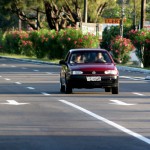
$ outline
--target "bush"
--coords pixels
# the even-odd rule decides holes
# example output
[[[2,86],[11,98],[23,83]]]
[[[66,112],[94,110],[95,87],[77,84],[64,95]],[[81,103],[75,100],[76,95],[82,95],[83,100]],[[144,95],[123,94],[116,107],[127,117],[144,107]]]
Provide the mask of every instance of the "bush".
[[[103,32],[102,37],[102,41],[100,45],[102,49],[103,48],[109,51],[110,51],[111,44],[111,40],[117,36],[121,35],[120,34],[120,27],[118,26],[112,26],[109,28],[106,27]],[[124,38],[129,38],[128,35],[128,33],[131,29],[131,27],[128,27],[124,26],[124,30],[123,35]]]
[[[133,46],[132,42],[129,40],[131,39],[123,38],[121,36],[117,36],[111,40],[111,46],[110,48],[112,52],[115,59],[121,61],[122,63],[126,63],[128,62],[130,58],[129,55],[130,51],[132,51],[134,47]]]
[[[35,56],[39,58],[47,57],[51,59],[54,58],[61,58],[65,56],[69,49],[78,48],[93,48],[98,47],[99,43],[98,36],[89,33],[85,34],[83,34],[80,30],[73,28],[68,28],[58,32],[54,30],[49,30],[43,29],[39,31],[32,31],[28,32],[22,31],[15,31],[7,32],[5,38],[4,42],[5,52],[10,53],[17,54],[21,54],[29,56]]]
[[[150,31],[143,29],[139,31],[133,30],[132,29],[129,33],[129,36],[132,42],[136,48],[137,49],[136,53],[137,51],[137,55],[141,61],[144,65],[144,67],[150,67],[150,58],[149,60],[150,56]]]

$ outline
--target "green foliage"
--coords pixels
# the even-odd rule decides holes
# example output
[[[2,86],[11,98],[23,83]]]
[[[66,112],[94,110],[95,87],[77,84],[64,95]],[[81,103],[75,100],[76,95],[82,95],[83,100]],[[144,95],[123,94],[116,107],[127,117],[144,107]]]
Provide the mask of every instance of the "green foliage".
[[[141,61],[142,63],[143,61],[144,67],[149,67],[150,65],[150,58],[149,60],[150,56],[150,31],[142,29],[143,30],[138,31],[132,30],[129,32],[129,36],[137,50],[137,54]]]
[[[129,56],[129,52],[133,50],[134,47],[133,46],[131,41],[129,40],[131,39],[123,38],[120,36],[118,36],[114,38],[111,40],[111,47],[110,47],[112,52],[115,59],[121,61],[122,63],[126,63],[128,62],[130,57]]]
[[[18,26],[18,19],[17,15],[18,14],[14,15],[15,9],[16,7],[13,7],[16,5],[19,10],[24,13],[27,17],[32,17],[32,18],[36,16],[36,12],[35,9],[39,9],[41,11],[40,12],[44,12],[45,11],[44,6],[44,2],[45,0],[1,0],[0,3],[0,13],[2,17],[0,18],[6,18],[2,20],[6,22],[5,24],[1,24],[1,20],[0,23],[0,28],[12,28]],[[92,1],[88,1],[88,21],[91,22],[96,22],[100,23],[105,18],[111,17],[112,18],[121,17],[121,5],[118,5],[121,3],[117,3],[116,0],[90,0]],[[134,4],[133,0],[130,0],[125,6],[125,17],[127,18],[127,22],[131,25],[133,21],[134,5]],[[67,2],[72,11],[74,12],[74,6],[76,1],[80,7],[81,13],[83,19],[84,21],[84,1],[82,0],[75,1],[71,0],[67,0]],[[136,1],[136,20],[139,21],[140,19],[140,9],[141,5],[140,0]],[[57,1],[59,0],[53,0],[54,3],[60,8],[65,5],[65,0]],[[44,25],[45,19],[45,14],[41,13],[40,13],[40,24],[45,27]],[[107,4],[106,7],[98,13],[98,11],[99,7],[103,5],[106,1]],[[147,7],[148,9],[150,4],[148,2]],[[16,18],[11,20],[12,17]],[[47,0],[51,2],[53,1],[49,0]],[[10,19],[11,21],[9,22]],[[139,23],[138,21],[137,24]]]
[[[5,39],[3,44],[4,46],[5,52],[15,54],[21,54],[19,47],[20,41],[20,35],[21,33],[17,31],[13,32],[7,32],[5,36]]]
[[[104,29],[102,38],[101,47],[108,50],[109,52],[110,50],[111,40],[118,35],[120,35],[120,31],[119,26],[111,26],[109,30],[107,27]]]
[[[101,48],[108,49],[106,50],[110,51],[111,41],[113,38],[120,35],[120,27],[118,26],[111,26],[110,28],[106,27],[103,32],[102,37]],[[128,27],[124,26],[124,27],[123,31],[124,29],[123,36],[123,37],[128,38],[129,38],[128,35],[128,33],[131,29],[131,27]]]
[[[50,59],[58,58],[59,59],[64,57],[68,51],[69,49],[78,48],[86,48],[86,47],[90,48],[98,47],[99,43],[98,37],[88,33],[84,34],[79,30],[72,28],[67,28],[69,29],[60,30],[62,31],[58,32],[54,30],[48,30],[44,29],[39,31],[32,31],[28,32],[22,31],[15,31],[7,32],[3,43],[5,52],[13,54],[20,54],[28,56],[35,56],[38,58],[42,58],[46,57]]]

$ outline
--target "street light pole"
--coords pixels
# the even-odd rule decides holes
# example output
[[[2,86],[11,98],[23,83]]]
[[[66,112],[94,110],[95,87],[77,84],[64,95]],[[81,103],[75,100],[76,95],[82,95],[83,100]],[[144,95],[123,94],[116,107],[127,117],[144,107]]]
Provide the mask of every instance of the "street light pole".
[[[135,5],[136,1],[137,0],[134,0],[134,12],[133,25],[134,30],[136,30],[136,3]]]
[[[144,26],[145,18],[146,17],[145,13],[146,5],[146,0],[141,0],[141,30]]]
[[[87,23],[87,0],[84,0],[84,22]]]
[[[121,9],[121,13],[120,26],[120,36],[123,37],[123,28],[124,14],[124,0],[122,0]]]

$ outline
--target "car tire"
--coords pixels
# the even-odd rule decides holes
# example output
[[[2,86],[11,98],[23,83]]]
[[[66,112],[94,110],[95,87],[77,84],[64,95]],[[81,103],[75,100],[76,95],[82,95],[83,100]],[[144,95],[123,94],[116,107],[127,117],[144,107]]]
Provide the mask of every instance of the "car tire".
[[[119,92],[119,87],[118,86],[116,87],[112,87],[112,94],[118,94]]]
[[[105,92],[111,92],[111,88],[107,87],[105,88]]]
[[[71,94],[72,92],[72,88],[67,82],[66,80],[65,82],[65,93],[67,94]]]
[[[63,92],[61,93],[65,92],[65,86],[61,84],[63,83],[61,81],[60,84],[60,92]]]

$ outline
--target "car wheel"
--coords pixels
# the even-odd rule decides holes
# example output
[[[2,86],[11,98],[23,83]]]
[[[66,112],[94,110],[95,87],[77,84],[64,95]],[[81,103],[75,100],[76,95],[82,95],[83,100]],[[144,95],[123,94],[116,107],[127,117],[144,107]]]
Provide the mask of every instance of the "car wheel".
[[[72,88],[66,81],[65,84],[65,93],[67,94],[71,94],[72,92]]]
[[[119,88],[117,87],[112,87],[112,94],[118,94],[119,92]]]
[[[60,92],[65,92],[65,86],[61,84],[63,83],[61,81],[60,84]]]
[[[105,88],[105,92],[110,92],[111,90],[111,88],[107,87]]]

